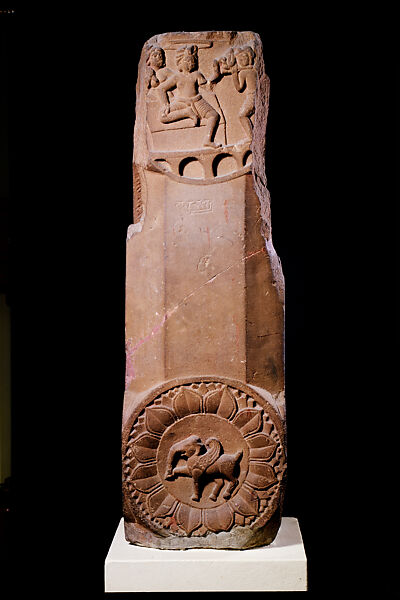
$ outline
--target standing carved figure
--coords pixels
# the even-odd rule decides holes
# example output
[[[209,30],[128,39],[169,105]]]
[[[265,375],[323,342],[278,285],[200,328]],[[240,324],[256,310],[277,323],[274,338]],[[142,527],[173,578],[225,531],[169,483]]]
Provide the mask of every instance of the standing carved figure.
[[[148,88],[152,88],[157,87],[160,83],[164,82],[167,78],[173,74],[173,70],[166,66],[165,59],[165,51],[159,46],[153,44],[149,51],[146,63],[147,67],[146,72],[146,80]]]
[[[196,127],[202,118],[207,121],[207,128],[203,145],[213,147],[221,146],[213,140],[220,117],[216,110],[205,100],[199,92],[199,86],[205,85],[207,81],[203,74],[198,70],[198,49],[196,45],[190,45],[179,49],[176,54],[176,60],[179,71],[172,74],[164,83],[160,84],[158,88],[163,108],[161,118],[161,123],[171,123],[186,118],[191,118]],[[178,90],[172,102],[169,100],[167,92],[174,89]]]
[[[245,94],[245,99],[239,113],[239,118],[248,140],[252,140],[252,134],[253,126],[250,117],[254,114],[255,108],[255,100],[257,76],[254,66],[254,62],[255,54],[251,46],[239,47],[235,52],[236,62],[232,67],[233,82],[236,90]]]

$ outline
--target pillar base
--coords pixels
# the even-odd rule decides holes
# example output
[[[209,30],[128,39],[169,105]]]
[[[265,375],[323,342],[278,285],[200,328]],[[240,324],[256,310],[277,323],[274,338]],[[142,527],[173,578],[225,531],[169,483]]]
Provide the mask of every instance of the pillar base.
[[[132,545],[125,540],[123,518],[120,522],[105,561],[105,592],[161,592],[232,591],[307,591],[307,561],[298,521],[295,517],[284,517],[276,538],[271,545],[245,550],[192,549],[186,550],[162,550]]]

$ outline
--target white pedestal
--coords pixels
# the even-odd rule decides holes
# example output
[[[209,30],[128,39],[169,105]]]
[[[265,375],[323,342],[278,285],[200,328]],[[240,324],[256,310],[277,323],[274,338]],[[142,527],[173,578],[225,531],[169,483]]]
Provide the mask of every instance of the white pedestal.
[[[284,517],[278,534],[272,545],[251,549],[237,550],[190,549],[186,550],[164,550],[140,547],[127,543],[124,536],[123,518],[120,522],[105,561],[105,592],[112,592],[234,591],[307,591],[307,561],[297,518]]]

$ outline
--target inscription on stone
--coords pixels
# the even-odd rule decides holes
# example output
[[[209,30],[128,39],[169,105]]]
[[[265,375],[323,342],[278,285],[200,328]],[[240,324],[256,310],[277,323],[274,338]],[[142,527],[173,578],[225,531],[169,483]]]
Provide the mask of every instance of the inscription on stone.
[[[187,201],[180,201],[176,203],[176,207],[190,214],[199,214],[207,212],[212,212],[213,208],[211,200],[191,200]]]

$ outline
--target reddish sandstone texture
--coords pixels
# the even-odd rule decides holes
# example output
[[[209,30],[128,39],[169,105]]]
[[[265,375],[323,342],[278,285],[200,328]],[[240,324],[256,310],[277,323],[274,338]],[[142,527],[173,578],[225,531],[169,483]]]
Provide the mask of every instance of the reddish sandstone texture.
[[[280,262],[272,246],[269,202],[264,161],[269,82],[265,73],[260,38],[252,32],[220,32],[168,33],[155,36],[145,43],[139,65],[134,142],[134,224],[128,228],[126,294],[126,384],[123,421],[123,480],[125,533],[129,542],[152,547],[173,549],[203,547],[240,549],[271,543],[280,525],[285,477],[284,347],[284,283]]]

